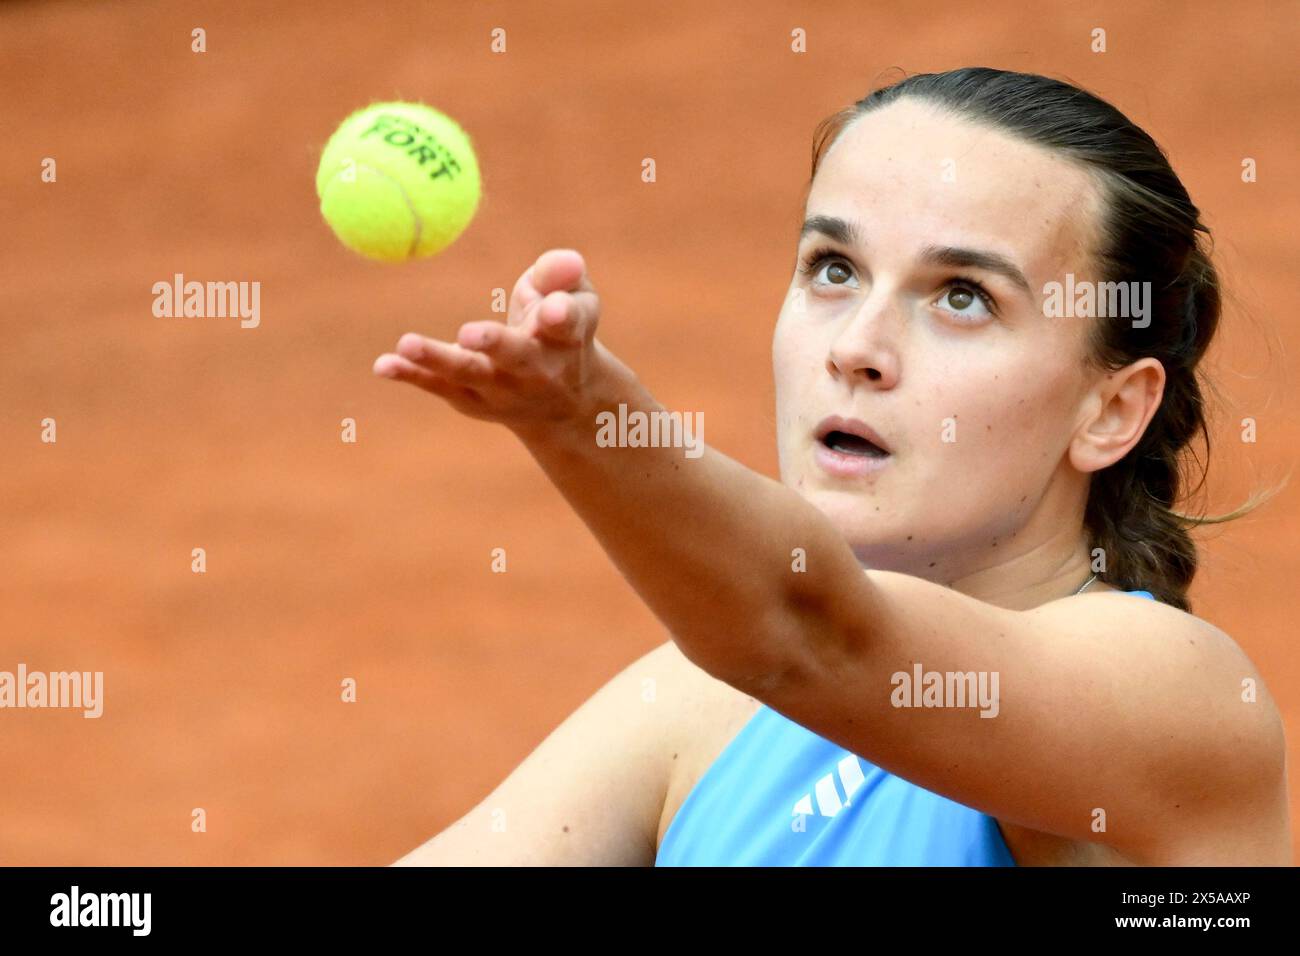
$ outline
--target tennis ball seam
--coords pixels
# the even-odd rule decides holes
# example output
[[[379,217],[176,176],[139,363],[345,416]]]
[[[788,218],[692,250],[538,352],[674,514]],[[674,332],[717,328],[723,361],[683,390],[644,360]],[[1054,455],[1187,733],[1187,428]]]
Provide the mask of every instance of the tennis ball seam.
[[[376,175],[396,187],[398,192],[411,215],[414,225],[412,242],[408,248],[405,259],[409,260],[415,256],[422,238],[423,226],[422,219],[401,182],[382,169],[366,163],[359,163],[354,160],[353,171],[366,170]],[[331,178],[326,186],[336,183],[344,170],[340,169]]]
[[[349,115],[337,128],[324,147],[316,178],[325,219],[345,246],[368,258],[397,262],[434,255],[455,240],[468,225],[482,199],[482,184],[470,135],[452,118],[425,103],[374,103]],[[362,186],[354,190],[338,183],[339,163],[355,168],[361,166]],[[400,209],[404,207],[413,221],[406,244],[401,243]],[[440,164],[431,176],[429,161]]]
[[[414,224],[413,238],[406,255],[407,259],[413,258],[418,249],[422,235],[423,221],[401,182],[393,177],[383,170],[367,164],[359,164],[375,173],[395,186],[411,214]]]

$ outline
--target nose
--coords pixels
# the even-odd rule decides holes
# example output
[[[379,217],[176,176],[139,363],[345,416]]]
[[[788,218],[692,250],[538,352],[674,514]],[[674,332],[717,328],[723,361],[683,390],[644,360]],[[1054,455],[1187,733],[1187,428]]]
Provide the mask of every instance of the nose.
[[[897,342],[899,316],[895,305],[883,294],[868,296],[857,311],[845,323],[832,340],[827,359],[827,370],[833,378],[844,380],[848,384],[868,383],[880,388],[893,388],[897,383],[899,375],[899,360]],[[879,288],[873,292],[884,293]]]

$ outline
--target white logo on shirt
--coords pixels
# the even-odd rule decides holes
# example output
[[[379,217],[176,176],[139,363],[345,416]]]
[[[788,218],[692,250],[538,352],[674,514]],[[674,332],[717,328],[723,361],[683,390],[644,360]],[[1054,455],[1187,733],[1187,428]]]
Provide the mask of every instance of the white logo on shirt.
[[[853,754],[848,754],[838,762],[837,768],[846,799],[841,801],[835,782],[835,773],[829,773],[817,781],[812,793],[804,795],[795,805],[792,812],[794,816],[813,814],[813,797],[815,796],[818,809],[823,817],[834,817],[842,808],[851,804],[851,798],[864,782],[865,778],[859,758]]]

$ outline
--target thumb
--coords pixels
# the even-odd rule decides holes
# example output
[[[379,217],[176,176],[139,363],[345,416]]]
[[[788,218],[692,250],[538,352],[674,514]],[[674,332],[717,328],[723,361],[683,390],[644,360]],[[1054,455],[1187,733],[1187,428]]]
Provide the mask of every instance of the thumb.
[[[583,256],[575,250],[562,248],[549,250],[541,255],[531,269],[532,284],[538,293],[543,296],[555,291],[575,292],[580,291],[593,291],[587,272],[586,264]]]
[[[550,343],[560,345],[578,345],[590,340],[594,335],[599,317],[599,299],[594,291],[568,292],[556,291],[547,295],[540,304],[536,316],[536,331],[538,336]]]

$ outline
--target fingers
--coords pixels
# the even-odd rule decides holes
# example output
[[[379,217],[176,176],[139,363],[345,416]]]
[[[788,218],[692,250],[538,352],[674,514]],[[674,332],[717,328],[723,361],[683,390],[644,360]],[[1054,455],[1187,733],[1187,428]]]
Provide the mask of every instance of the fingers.
[[[508,309],[506,325],[514,326],[522,324],[530,308],[552,291],[595,291],[586,277],[585,261],[579,252],[567,249],[557,249],[544,252],[530,268],[521,274],[512,291]]]
[[[458,332],[457,345],[466,350],[471,350],[487,362],[489,369],[517,370],[529,364],[538,347],[529,333],[520,327],[511,327],[492,320],[483,320],[464,324]]]
[[[513,381],[530,370],[554,369],[555,362],[571,361],[557,352],[547,352],[547,347],[578,347],[592,339],[599,315],[599,299],[587,275],[585,261],[574,249],[547,250],[517,281],[511,299],[507,321],[485,320],[462,324],[454,344],[411,333],[401,336],[394,352],[382,356],[374,363],[375,374],[409,382],[443,397],[482,401],[492,388]]]
[[[486,355],[414,333],[406,333],[398,341],[396,351],[398,355],[425,368],[439,377],[471,387],[490,380],[492,373],[492,362]],[[489,323],[500,328],[499,323]]]
[[[477,392],[451,381],[408,359],[396,354],[388,353],[379,357],[372,366],[375,374],[395,380],[407,382],[446,399],[461,402],[478,399]]]
[[[508,307],[507,325],[514,326],[522,324],[529,308],[543,297],[543,293],[538,292],[534,284],[534,266],[522,273],[511,294]]]
[[[553,249],[542,254],[531,269],[531,285],[541,297],[555,291],[577,292],[582,291],[595,291],[588,278],[585,261],[581,254],[571,249]]]
[[[580,343],[585,332],[593,332],[597,315],[597,300],[594,287],[587,274],[585,261],[580,253],[571,249],[552,249],[542,254],[531,267],[521,275],[512,292],[506,324],[509,328],[525,325],[530,315],[537,316],[537,332],[545,339],[555,344]],[[559,294],[570,294],[577,298],[576,311],[572,302],[556,298]],[[489,336],[484,341],[484,346],[493,346],[497,342]],[[461,339],[461,344],[467,348],[477,347]]]
[[[481,398],[476,388],[489,382],[492,376],[492,362],[487,356],[413,333],[407,333],[399,339],[396,352],[381,355],[372,366],[375,374],[414,385],[441,397],[458,402],[478,402]]]
[[[545,297],[538,309],[536,319],[538,336],[552,344],[563,345],[581,344],[593,332],[598,318],[599,303],[595,294],[590,292],[552,292]]]

